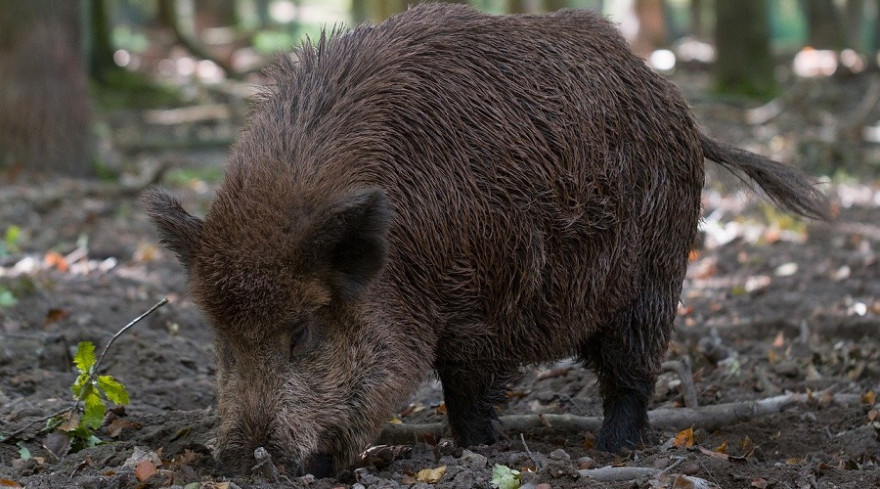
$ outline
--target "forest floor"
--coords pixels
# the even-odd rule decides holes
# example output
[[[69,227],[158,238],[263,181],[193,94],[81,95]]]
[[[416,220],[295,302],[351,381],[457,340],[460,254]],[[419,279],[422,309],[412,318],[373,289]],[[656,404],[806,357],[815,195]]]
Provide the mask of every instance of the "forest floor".
[[[523,487],[662,488],[666,487],[847,488],[880,487],[880,408],[873,395],[880,390],[880,186],[874,173],[839,179],[826,187],[838,213],[834,223],[799,223],[761,203],[760,199],[718,183],[726,178],[711,176],[704,193],[703,244],[693,254],[667,360],[689,361],[699,409],[691,412],[682,407],[688,382],[673,372],[664,372],[657,381],[653,405],[658,417],[674,408],[681,419],[655,424],[656,444],[617,456],[593,450],[594,430],[538,429],[509,430],[495,445],[458,450],[430,437],[394,451],[393,461],[376,455],[337,479],[286,478],[274,483],[256,475],[224,479],[215,469],[210,448],[218,426],[215,404],[212,332],[185,292],[185,274],[172,255],[160,248],[134,192],[114,183],[97,184],[55,179],[35,185],[8,185],[0,189],[0,224],[20,227],[20,236],[7,236],[0,259],[0,441],[0,487],[56,488],[63,487],[107,488],[184,486],[188,488],[491,487],[495,464],[521,471]],[[704,125],[721,139],[790,161],[812,159],[811,172],[851,166],[851,154],[877,162],[876,148],[866,145],[857,150],[822,138],[823,127],[860,106],[867,81],[830,79],[812,84],[773,120],[750,124],[742,105],[705,99],[699,80],[682,84]],[[79,342],[89,340],[101,348],[118,329],[163,297],[171,301],[115,341],[102,368],[129,388],[131,404],[111,411],[97,435],[107,443],[73,452],[64,438],[45,430],[47,417],[71,406],[72,354]],[[502,419],[552,420],[550,413],[594,418],[602,415],[595,374],[569,359],[556,364],[524,367],[524,379],[509,388],[509,405],[498,408]],[[174,161],[160,183],[180,196],[190,211],[203,214],[211,199],[226,153],[221,148],[196,150],[142,149],[119,158],[132,167]],[[442,393],[437,381],[428,381],[393,418],[405,425],[443,421]],[[147,136],[156,128],[111,122],[111,142]],[[784,409],[758,414],[749,402],[780,397],[794,392]],[[705,425],[695,413],[707,406],[722,406],[722,420]],[[236,120],[219,129],[210,125],[204,130],[234,134]],[[624,480],[602,481],[599,467]],[[628,467],[652,469],[632,475]]]

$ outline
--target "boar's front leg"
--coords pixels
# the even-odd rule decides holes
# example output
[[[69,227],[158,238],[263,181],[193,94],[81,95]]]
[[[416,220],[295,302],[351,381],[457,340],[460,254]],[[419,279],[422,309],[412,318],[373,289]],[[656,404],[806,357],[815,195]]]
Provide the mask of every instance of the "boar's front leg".
[[[648,425],[647,410],[659,367],[666,350],[674,316],[674,300],[660,294],[644,293],[642,299],[616,314],[615,318],[582,346],[581,353],[585,360],[596,371],[603,400],[603,422],[595,448],[615,454],[623,448],[632,448],[644,441]]]
[[[474,370],[474,365],[446,364],[437,366],[437,371],[442,383],[448,419],[456,443],[463,447],[495,443],[496,437],[492,421],[497,418],[495,405],[504,401],[501,376],[485,371]]]

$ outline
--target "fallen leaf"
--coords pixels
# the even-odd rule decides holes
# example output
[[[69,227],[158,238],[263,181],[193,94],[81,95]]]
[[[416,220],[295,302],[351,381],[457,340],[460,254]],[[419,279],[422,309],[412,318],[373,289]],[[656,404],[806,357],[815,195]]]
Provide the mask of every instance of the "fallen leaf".
[[[44,257],[44,263],[50,267],[56,268],[62,272],[67,272],[69,269],[69,264],[64,257],[64,256],[56,252],[48,252]]]
[[[50,308],[47,312],[46,317],[44,322],[44,326],[60,321],[65,319],[71,314],[69,310],[64,309],[60,308]]]
[[[140,429],[140,423],[133,422],[122,418],[114,418],[110,423],[108,427],[108,434],[114,438],[118,438],[122,434],[123,430],[129,428],[136,429]]]
[[[149,460],[144,460],[139,462],[135,468],[135,474],[137,478],[140,482],[144,482],[152,476],[156,474],[157,472],[156,466]]]
[[[43,441],[43,447],[58,459],[64,456],[68,451],[70,446],[71,440],[70,436],[66,433],[60,430],[55,430],[46,436]]]
[[[777,348],[779,348],[783,347],[785,343],[785,339],[784,334],[781,330],[775,338],[773,342],[773,346]]]
[[[759,489],[764,489],[768,488],[770,484],[766,479],[760,478],[754,478],[751,482],[750,487],[753,487]]]
[[[0,479],[0,487],[22,488],[23,486],[16,482],[12,480],[8,479]]]
[[[747,436],[740,441],[740,448],[745,452],[743,458],[749,459],[753,455],[756,448],[752,440]]]
[[[416,476],[416,480],[420,482],[424,482],[432,484],[437,483],[442,478],[446,471],[447,468],[446,465],[431,469],[423,469],[418,472]]]
[[[199,489],[230,489],[230,482],[223,482],[210,481],[206,482],[202,482]]]
[[[862,403],[870,406],[874,405],[874,404],[876,400],[875,395],[873,391],[869,390],[869,391],[862,395],[861,398]]]
[[[694,434],[692,428],[687,428],[677,433],[675,437],[674,446],[679,448],[686,447],[692,447],[694,444]]]
[[[419,403],[411,403],[399,413],[399,417],[402,418],[407,416],[411,414],[419,412],[425,409],[425,406]]]
[[[720,445],[713,450],[714,452],[722,454],[726,454],[727,452],[727,447],[728,445],[726,441]]]
[[[492,486],[501,489],[519,489],[521,485],[521,473],[506,466],[505,465],[495,464],[492,471]]]

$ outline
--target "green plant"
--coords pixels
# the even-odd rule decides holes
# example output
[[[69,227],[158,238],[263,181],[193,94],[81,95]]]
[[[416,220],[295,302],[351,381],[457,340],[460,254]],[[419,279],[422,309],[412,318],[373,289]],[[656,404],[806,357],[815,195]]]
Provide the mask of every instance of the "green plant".
[[[106,413],[106,400],[118,405],[127,405],[130,400],[124,385],[109,375],[97,375],[97,362],[94,344],[88,341],[83,341],[78,344],[76,353],[73,362],[79,374],[71,388],[72,393],[77,402],[77,407],[82,406],[82,412],[76,425],[67,432],[71,439],[74,450],[88,446],[93,446],[101,442],[94,434],[94,430],[100,427]]]
[[[4,286],[0,286],[0,308],[9,307],[14,307],[18,301],[10,290]]]
[[[521,473],[504,465],[494,464],[492,472],[492,486],[501,489],[519,489],[521,485]]]
[[[11,225],[6,230],[2,242],[0,242],[0,256],[5,256],[11,253],[16,253],[20,252],[19,242],[21,235],[21,228],[15,225]]]

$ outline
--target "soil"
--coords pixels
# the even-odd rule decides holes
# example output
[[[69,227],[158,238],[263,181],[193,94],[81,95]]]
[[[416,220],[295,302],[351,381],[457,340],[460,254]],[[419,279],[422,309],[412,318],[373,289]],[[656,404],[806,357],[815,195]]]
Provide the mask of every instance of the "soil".
[[[86,190],[81,182],[56,179],[37,184],[6,186],[0,193],[0,223],[20,226],[23,234],[0,257],[0,291],[9,291],[17,302],[0,308],[0,441],[0,487],[56,488],[61,487],[110,488],[137,487],[268,488],[491,487],[495,464],[520,470],[523,487],[577,487],[642,488],[685,487],[860,488],[880,486],[879,408],[873,396],[880,388],[880,186],[871,176],[827,186],[839,213],[834,224],[796,222],[753,197],[723,185],[713,175],[704,194],[703,240],[691,261],[668,360],[689,360],[700,406],[764,399],[788,392],[817,394],[780,412],[738,418],[713,429],[694,428],[691,439],[687,419],[674,429],[655,429],[653,444],[615,456],[592,449],[594,431],[507,432],[499,443],[462,450],[441,439],[379,449],[339,478],[285,477],[274,483],[261,476],[222,477],[210,454],[219,421],[215,408],[212,331],[185,293],[185,274],[172,255],[160,248],[134,192]],[[127,386],[132,403],[111,410],[96,435],[105,443],[76,451],[65,446],[66,438],[46,428],[49,415],[71,407],[72,357],[79,341],[91,341],[101,349],[116,331],[165,296],[170,301],[119,338],[112,346],[101,369]],[[524,378],[508,390],[509,404],[498,407],[501,416],[555,414],[601,417],[601,406],[594,374],[570,359],[555,364],[524,367]],[[703,122],[722,139],[786,159],[797,158],[792,140],[810,130],[796,114],[774,122],[773,130],[729,122],[745,113],[738,107],[695,102]],[[149,160],[174,161],[174,169],[188,168],[190,177],[169,172],[161,184],[181,196],[189,210],[203,213],[211,199],[217,171],[224,159],[223,150],[205,149],[197,151],[153,150],[119,157],[133,167]],[[444,420],[440,384],[429,380],[392,419],[406,425]],[[653,408],[683,408],[683,382],[674,372],[664,372],[657,381]],[[597,481],[577,471],[605,466],[669,469],[620,481]],[[857,105],[860,92],[829,80],[830,88]],[[150,478],[134,469],[144,460],[156,471]],[[421,470],[444,468],[433,477]],[[685,93],[699,93],[696,81]]]

